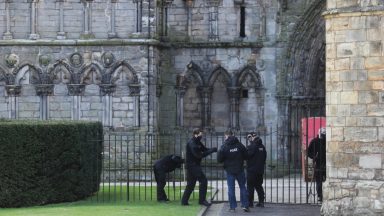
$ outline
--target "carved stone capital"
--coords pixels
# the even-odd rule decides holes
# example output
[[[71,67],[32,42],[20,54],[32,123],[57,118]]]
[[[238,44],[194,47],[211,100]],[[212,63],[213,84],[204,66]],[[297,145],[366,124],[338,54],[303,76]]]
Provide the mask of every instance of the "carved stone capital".
[[[244,0],[234,0],[234,4],[236,5],[240,5],[244,4]]]
[[[216,7],[219,6],[221,0],[207,0],[207,2],[208,6],[212,7]]]
[[[103,95],[109,95],[115,92],[116,88],[116,85],[112,84],[101,84],[99,85],[100,89],[100,90],[102,94]]]
[[[241,89],[238,87],[228,87],[227,90],[229,98],[240,98],[240,94],[241,90],[240,92]]]
[[[201,87],[197,87],[197,91],[199,94],[201,98],[208,98],[212,95],[213,89],[212,87],[208,86],[199,86]]]
[[[183,86],[177,86],[179,87],[175,87],[175,91],[176,95],[178,95],[180,97],[184,97],[185,94],[187,90],[187,88]]]
[[[19,85],[6,85],[5,88],[7,92],[8,96],[19,96],[21,91],[21,86]]]
[[[36,94],[39,96],[44,96],[51,95],[53,94],[54,86],[53,84],[37,84],[39,85],[35,85]]]
[[[136,96],[140,94],[140,84],[129,84],[129,88],[130,96]]]
[[[84,94],[85,89],[85,85],[83,84],[68,84],[67,86],[68,90],[68,94],[72,96],[79,96]]]

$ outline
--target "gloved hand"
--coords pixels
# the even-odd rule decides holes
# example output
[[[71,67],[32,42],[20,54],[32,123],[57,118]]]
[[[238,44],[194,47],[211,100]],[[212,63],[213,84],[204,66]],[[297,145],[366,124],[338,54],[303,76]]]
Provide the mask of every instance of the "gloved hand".
[[[217,147],[214,147],[210,150],[213,152],[211,153],[216,152],[218,151]]]

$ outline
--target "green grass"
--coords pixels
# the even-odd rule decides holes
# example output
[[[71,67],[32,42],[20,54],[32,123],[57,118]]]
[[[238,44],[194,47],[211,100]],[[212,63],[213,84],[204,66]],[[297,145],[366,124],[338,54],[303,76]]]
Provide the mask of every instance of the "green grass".
[[[152,215],[161,216],[177,216],[181,215],[186,216],[196,216],[201,207],[197,203],[198,192],[191,195],[190,206],[180,206],[180,188],[175,186],[175,193],[172,187],[166,187],[166,192],[171,201],[167,203],[158,203],[156,200],[156,187],[142,187],[110,186],[108,185],[101,188],[101,190],[94,196],[82,201],[68,203],[52,204],[48,205],[23,208],[0,208],[0,216],[107,216],[111,215],[116,216],[154,216]],[[128,197],[130,201],[126,201]]]

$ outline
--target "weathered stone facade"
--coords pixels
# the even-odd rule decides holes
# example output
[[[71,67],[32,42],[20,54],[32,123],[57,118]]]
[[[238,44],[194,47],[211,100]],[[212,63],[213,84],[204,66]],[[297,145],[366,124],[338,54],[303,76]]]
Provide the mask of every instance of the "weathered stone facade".
[[[326,79],[328,140],[327,145],[327,180],[325,184],[325,201],[322,207],[322,213],[326,215],[384,215],[384,174],[383,170],[384,162],[384,140],[383,131],[384,114],[383,93],[384,87],[383,40],[382,35],[384,12],[384,1],[350,1],[328,0],[327,5],[327,10],[324,15],[326,19],[326,58],[327,66]]]

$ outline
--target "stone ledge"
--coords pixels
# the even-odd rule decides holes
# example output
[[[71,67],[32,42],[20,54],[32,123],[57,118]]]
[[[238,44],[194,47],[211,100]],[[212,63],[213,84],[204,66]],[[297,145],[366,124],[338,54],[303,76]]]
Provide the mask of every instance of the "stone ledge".
[[[384,15],[384,6],[374,6],[363,8],[362,8],[359,6],[353,6],[355,7],[335,8],[329,9],[323,12],[322,15],[326,18],[338,17],[343,16],[356,16],[373,15],[373,14],[377,15],[379,14]]]
[[[59,40],[53,39],[52,40],[46,39],[33,40],[21,39],[14,39],[10,40],[0,40],[0,46],[118,46],[141,45],[147,45],[160,46],[166,48],[235,48],[233,47],[240,48],[238,47],[247,48],[260,48],[264,45],[260,42],[161,42],[155,39],[92,39],[88,40],[74,39]]]

